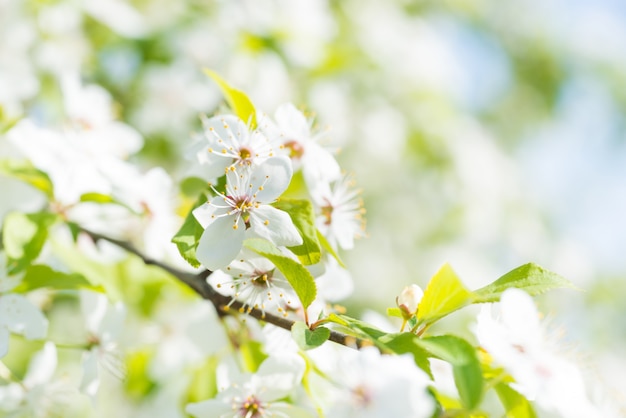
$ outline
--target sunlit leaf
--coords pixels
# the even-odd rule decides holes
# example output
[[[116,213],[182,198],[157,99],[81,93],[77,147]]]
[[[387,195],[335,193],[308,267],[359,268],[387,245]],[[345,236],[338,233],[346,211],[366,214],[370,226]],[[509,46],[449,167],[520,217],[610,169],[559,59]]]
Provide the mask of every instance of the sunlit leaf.
[[[182,226],[172,239],[172,242],[175,243],[181,255],[192,267],[197,268],[201,266],[201,264],[196,257],[196,251],[199,240],[204,230],[193,215],[192,210],[208,201],[207,200],[206,196],[200,194],[200,196],[193,207],[188,213]]]
[[[307,350],[315,348],[323,344],[330,336],[330,329],[323,327],[318,327],[313,330],[311,330],[304,322],[298,321],[292,325],[291,332],[293,338],[299,347],[303,350]]]
[[[463,284],[456,274],[448,264],[444,264],[440,269],[431,279],[426,289],[418,307],[417,317],[419,322],[423,324],[429,324],[471,303],[474,299],[474,295]]]
[[[246,94],[241,91],[230,86],[222,77],[212,70],[204,68],[204,72],[217,83],[229,105],[238,117],[245,123],[249,125],[251,129],[256,129],[257,124],[255,108]]]
[[[268,241],[261,239],[256,238],[243,241],[245,247],[270,260],[276,266],[289,282],[305,309],[316,299],[317,290],[314,278],[308,270],[300,263],[285,255],[273,244]]]
[[[58,219],[57,215],[45,212],[28,214],[13,212],[5,217],[3,226],[2,237],[3,244],[7,260],[7,267],[10,273],[16,273],[25,269],[37,258],[47,239],[48,235],[48,228]]]
[[[497,302],[504,291],[510,288],[518,288],[523,290],[533,296],[541,294],[549,290],[560,288],[576,288],[573,284],[566,279],[533,263],[529,263],[516,268],[507,273],[492,283],[474,292],[477,297],[475,302]]]
[[[27,183],[41,191],[51,200],[53,199],[54,193],[53,185],[48,175],[44,172],[36,168],[26,161],[2,160],[0,163],[0,173],[17,179]]]
[[[271,205],[288,213],[292,221],[299,232],[303,240],[303,244],[296,246],[288,247],[290,251],[297,255],[301,263],[305,265],[310,265],[318,263],[321,257],[321,250],[315,226],[315,216],[312,204],[309,200],[291,199],[281,199]]]

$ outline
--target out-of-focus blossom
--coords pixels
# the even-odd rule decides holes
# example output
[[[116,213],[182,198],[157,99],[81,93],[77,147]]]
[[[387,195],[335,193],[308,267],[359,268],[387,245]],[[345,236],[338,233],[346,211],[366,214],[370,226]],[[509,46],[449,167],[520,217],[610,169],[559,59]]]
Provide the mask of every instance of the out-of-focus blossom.
[[[24,379],[20,382],[13,382],[5,386],[0,386],[0,411],[7,412],[9,417],[22,417],[45,418],[61,414],[66,406],[71,402],[78,393],[67,381],[53,378],[57,367],[57,348],[52,342],[46,342],[42,350],[32,357]]]
[[[549,341],[540,321],[539,314],[531,297],[522,290],[510,289],[503,293],[500,303],[500,317],[493,317],[490,306],[486,306],[479,314],[476,332],[480,345],[492,356],[495,363],[504,367],[515,380],[515,389],[537,403],[540,407],[564,417],[594,417],[599,416],[587,396],[583,376],[575,364],[567,360]]]
[[[94,397],[99,389],[101,369],[105,370],[121,380],[125,377],[125,366],[118,345],[118,336],[122,332],[126,311],[125,307],[120,303],[110,306],[106,296],[90,291],[83,291],[80,295],[82,312],[88,334],[89,351],[85,352],[83,360],[83,376],[81,384],[81,389],[85,394]]]
[[[239,418],[246,418],[271,416],[296,418],[313,417],[311,413],[304,409],[282,401],[286,397],[293,392],[301,380],[305,369],[305,364],[302,358],[295,354],[288,355],[284,353],[280,356],[271,356],[262,363],[256,373],[233,384],[218,394],[216,398],[187,405],[186,411],[197,418],[221,418],[226,417]]]
[[[354,181],[347,176],[337,180],[331,184],[323,181],[317,182],[311,190],[311,196],[316,207],[317,216],[316,225],[334,248],[338,245],[343,249],[352,249],[354,245],[354,238],[364,236],[365,223],[363,203],[359,196],[360,191],[354,188]]]
[[[396,299],[396,303],[402,312],[402,314],[407,320],[417,313],[418,307],[424,293],[420,286],[413,284],[405,287],[400,294]]]

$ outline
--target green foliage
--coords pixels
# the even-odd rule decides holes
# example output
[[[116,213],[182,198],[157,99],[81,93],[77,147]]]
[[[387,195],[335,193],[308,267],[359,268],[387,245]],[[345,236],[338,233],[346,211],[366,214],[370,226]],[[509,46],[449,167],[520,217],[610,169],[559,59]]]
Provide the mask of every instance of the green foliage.
[[[399,333],[389,334],[379,338],[379,342],[383,344],[388,349],[397,354],[403,354],[408,353],[412,354],[415,362],[417,366],[428,374],[432,379],[432,374],[428,357],[428,352],[415,342],[419,338],[411,333],[405,332]]]
[[[499,383],[495,386],[495,390],[505,409],[507,418],[536,418],[537,416],[530,402],[523,396],[509,386],[504,383]]]
[[[453,368],[454,380],[463,404],[468,410],[473,410],[478,406],[482,398],[484,383],[481,367],[476,350],[473,346],[463,339],[452,335],[442,335],[421,339],[417,338],[413,341],[435,357],[450,363]]]
[[[239,352],[246,370],[253,373],[257,371],[261,364],[268,356],[263,349],[263,345],[261,342],[249,339],[244,343],[239,346]]]
[[[185,403],[192,403],[212,398],[216,395],[218,391],[216,371],[219,364],[219,358],[215,356],[211,356],[199,367],[193,373],[187,394],[187,398]]]
[[[210,190],[209,183],[205,180],[198,177],[188,177],[180,182],[180,189],[182,193],[186,196],[194,199],[198,196],[209,191]]]
[[[320,244],[322,248],[330,254],[338,263],[342,268],[346,268],[346,266],[332,247],[328,241],[324,236],[318,229],[317,232],[317,237]]]
[[[302,350],[307,350],[315,348],[323,344],[330,336],[330,329],[323,327],[318,327],[312,330],[308,326],[305,322],[298,321],[293,324],[291,331],[291,335],[295,341]]]
[[[192,210],[205,203],[207,200],[206,196],[200,195],[193,207],[188,213],[182,226],[172,239],[172,241],[176,246],[181,255],[192,267],[197,268],[201,266],[201,264],[196,257],[196,251],[198,244],[198,242],[204,230],[193,215]]]
[[[532,263],[528,263],[512,270],[499,278],[494,282],[474,292],[477,297],[476,302],[495,302],[499,300],[502,293],[509,288],[518,288],[523,290],[533,296],[541,294],[549,290],[560,288],[575,288],[572,283],[564,278],[537,265]]]
[[[152,350],[145,349],[129,353],[126,357],[125,361],[126,367],[126,377],[124,381],[125,390],[128,395],[134,399],[140,400],[147,395],[154,389],[156,385],[150,377],[149,374],[149,366],[154,356]]]
[[[474,298],[473,293],[466,288],[449,265],[445,264],[440,269],[431,279],[425,291],[418,308],[417,317],[419,323],[428,325],[449,314],[473,302]]]
[[[244,246],[249,249],[269,259],[286,278],[294,290],[302,305],[305,309],[315,300],[317,292],[315,281],[310,272],[301,264],[285,255],[273,244],[268,241],[261,239],[256,238],[244,240]]]
[[[92,290],[103,291],[102,287],[92,285],[85,277],[80,274],[74,273],[65,273],[54,270],[48,266],[44,265],[30,265],[27,269],[19,285],[11,291],[24,293],[41,288],[49,288],[59,290],[91,289]]]
[[[303,244],[296,246],[288,247],[290,251],[297,255],[301,263],[305,265],[310,265],[318,263],[321,257],[321,250],[317,232],[315,225],[315,216],[313,207],[310,201],[301,199],[282,199],[272,204],[276,208],[282,210],[288,213],[295,226],[299,232],[303,240]]]
[[[52,200],[54,195],[54,190],[53,185],[48,175],[44,172],[36,168],[26,161],[2,160],[0,163],[0,174],[15,178],[27,183],[44,193],[50,201]]]
[[[5,217],[2,237],[4,250],[7,257],[7,268],[10,274],[14,274],[24,270],[37,258],[47,239],[48,235],[48,229],[57,219],[57,215],[45,212],[27,214],[16,212],[12,212]]]
[[[214,80],[221,90],[230,107],[239,118],[245,123],[249,125],[251,129],[256,129],[257,124],[255,108],[246,94],[241,91],[230,86],[223,78],[213,71],[205,68],[204,73]]]

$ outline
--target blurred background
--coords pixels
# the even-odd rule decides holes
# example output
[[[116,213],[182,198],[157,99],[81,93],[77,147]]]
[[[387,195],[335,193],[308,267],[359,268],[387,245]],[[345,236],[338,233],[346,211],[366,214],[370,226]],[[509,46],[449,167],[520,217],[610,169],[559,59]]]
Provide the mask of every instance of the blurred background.
[[[538,298],[550,322],[566,330],[563,338],[603,389],[623,403],[622,381],[626,368],[626,203],[626,3],[619,0],[510,0],[506,2],[479,0],[410,1],[406,0],[224,0],[220,1],[116,0],[0,0],[0,104],[5,122],[26,114],[44,124],[54,124],[61,116],[59,81],[66,72],[78,71],[85,82],[101,85],[111,93],[119,118],[139,130],[146,140],[143,150],[132,158],[146,168],[161,164],[177,179],[185,173],[184,150],[194,132],[200,132],[199,114],[213,114],[223,102],[220,93],[201,70],[210,67],[249,95],[259,109],[271,115],[279,104],[290,101],[314,115],[317,129],[328,130],[326,146],[339,149],[338,161],[358,181],[367,211],[367,238],[357,241],[355,250],[343,255],[355,280],[355,294],[344,303],[354,317],[370,309],[385,312],[405,284],[417,283],[423,287],[442,264],[448,261],[469,288],[479,288],[517,266],[532,261],[567,278],[584,291],[560,290]],[[462,329],[472,321],[470,314],[458,313],[445,325]]]

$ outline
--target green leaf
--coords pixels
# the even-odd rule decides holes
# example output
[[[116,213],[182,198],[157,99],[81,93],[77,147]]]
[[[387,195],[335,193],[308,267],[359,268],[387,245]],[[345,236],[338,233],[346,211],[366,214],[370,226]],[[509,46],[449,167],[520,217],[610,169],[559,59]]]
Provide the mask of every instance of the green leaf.
[[[192,403],[201,401],[212,398],[218,393],[217,372],[217,368],[220,363],[218,356],[211,356],[198,368],[193,372],[190,383],[188,387],[188,391],[185,403]]]
[[[492,283],[474,292],[477,297],[475,303],[492,302],[497,302],[504,291],[510,288],[518,288],[524,290],[532,296],[538,295],[550,290],[558,288],[576,288],[573,284],[566,279],[533,263],[529,263],[516,268],[507,273]]]
[[[198,244],[198,242],[204,230],[195,218],[192,213],[194,209],[204,204],[207,200],[206,196],[201,195],[187,215],[183,224],[179,230],[172,239],[172,242],[176,244],[178,250],[181,255],[192,267],[197,268],[201,266],[201,264],[196,257],[196,251]]]
[[[102,287],[92,285],[85,277],[80,274],[74,273],[65,273],[53,270],[51,267],[44,265],[31,265],[28,268],[21,282],[13,291],[23,293],[41,288],[50,288],[58,290],[66,290],[87,289],[103,291]]]
[[[239,352],[242,357],[243,363],[247,371],[253,373],[257,372],[261,364],[269,356],[263,351],[264,346],[261,342],[253,340],[249,340],[239,346]]]
[[[498,383],[495,387],[496,392],[505,409],[507,418],[536,418],[537,416],[530,402],[523,396],[509,386],[504,383]]]
[[[273,244],[268,241],[261,239],[256,238],[244,240],[244,246],[249,249],[269,259],[280,271],[290,283],[305,309],[315,300],[317,292],[315,281],[310,272],[301,264],[285,255]]]
[[[80,202],[90,202],[106,204],[109,203],[116,203],[116,200],[112,196],[100,193],[93,192],[89,193],[85,193],[80,196]]]
[[[301,199],[281,199],[271,205],[278,209],[287,212],[301,236],[303,240],[303,244],[296,246],[288,247],[299,259],[302,264],[306,265],[310,265],[318,263],[321,257],[321,252],[320,243],[317,236],[317,230],[315,227],[315,216],[313,207],[310,201]]]
[[[126,392],[132,399],[137,400],[143,399],[147,395],[156,387],[156,383],[150,378],[149,368],[154,356],[153,350],[145,349],[140,351],[136,351],[128,354],[125,360],[126,370],[126,377],[124,380],[124,384]]]
[[[413,355],[415,363],[432,378],[432,373],[430,367],[430,363],[428,359],[428,352],[416,343],[418,337],[411,333],[407,332],[399,333],[390,334],[380,337],[379,340],[387,348],[397,354],[402,354],[409,353]]]
[[[3,244],[7,258],[7,268],[12,275],[24,270],[27,267],[37,258],[48,237],[48,229],[57,219],[57,215],[50,213],[43,212],[39,213],[27,214],[16,212],[12,212],[6,216],[4,221],[2,238]]]
[[[256,129],[257,125],[255,108],[249,98],[241,91],[230,86],[223,78],[213,71],[205,68],[204,70],[205,74],[212,78],[220,88],[230,107],[243,122],[249,125],[251,129]]]
[[[387,333],[365,322],[348,316],[331,313],[326,319],[329,321],[348,328],[353,331],[356,331],[356,336],[369,339],[375,342],[381,337],[388,334]]]
[[[293,324],[291,331],[292,336],[295,341],[302,350],[307,350],[315,348],[322,345],[330,336],[330,329],[323,327],[318,327],[312,330],[303,322],[299,321]]]
[[[208,182],[202,178],[196,177],[188,177],[181,181],[180,185],[180,189],[182,193],[188,197],[195,199],[199,195],[210,191],[210,187]]]
[[[332,247],[324,235],[318,230],[317,231],[317,235],[318,241],[323,249],[329,253],[338,263],[342,268],[346,268],[346,266]]]
[[[484,382],[480,364],[476,350],[473,346],[463,339],[452,335],[444,335],[413,340],[417,344],[430,353],[435,357],[450,363],[453,368],[453,376],[462,402],[467,409],[472,410],[478,406],[482,397],[484,386]]]
[[[54,195],[54,190],[53,185],[48,175],[44,172],[36,168],[26,161],[2,160],[0,163],[0,173],[17,179],[27,183],[43,192],[47,196],[49,200],[52,200]]]
[[[471,303],[474,299],[474,295],[465,287],[456,274],[448,264],[444,264],[436,274],[431,279],[425,291],[418,308],[417,317],[419,322],[423,324],[430,324],[447,315]]]

